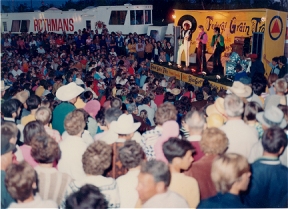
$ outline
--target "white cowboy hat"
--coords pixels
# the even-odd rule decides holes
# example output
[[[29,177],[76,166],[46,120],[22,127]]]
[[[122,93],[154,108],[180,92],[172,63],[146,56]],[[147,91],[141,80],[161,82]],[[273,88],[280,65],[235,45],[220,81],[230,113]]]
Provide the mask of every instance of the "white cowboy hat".
[[[2,81],[1,79],[1,92],[7,90],[9,87],[10,89],[10,86],[6,86],[3,79]]]
[[[74,82],[72,82],[67,85],[61,87],[57,90],[56,95],[57,98],[62,101],[68,101],[72,99],[77,97],[79,95],[85,90]]]
[[[245,85],[242,83],[238,81],[235,81],[232,86],[233,87],[229,87],[228,90],[229,90],[237,96],[240,97],[250,97],[252,93],[252,88],[250,86],[246,85]]]
[[[117,121],[113,121],[110,125],[110,130],[118,134],[129,134],[133,133],[139,128],[141,124],[140,122],[134,123],[134,120],[131,114],[125,115],[127,114],[122,114],[118,119]]]
[[[266,127],[277,126],[281,128],[285,128],[287,125],[287,123],[285,119],[284,114],[279,108],[275,106],[271,106],[270,108],[264,110],[266,111],[262,112],[256,114],[256,118],[260,124],[262,124],[266,126]]]
[[[180,94],[181,92],[181,90],[177,88],[172,88],[174,89],[170,90],[170,93],[176,96]]]
[[[84,83],[81,79],[77,78],[76,77],[75,83],[78,85],[83,85]]]
[[[218,98],[217,98],[215,102],[214,103],[214,104],[209,105],[206,109],[206,113],[209,117],[210,116],[214,114],[218,114],[222,116],[222,118],[225,114],[224,101],[224,99],[220,97]]]
[[[26,101],[30,95],[28,91],[24,90],[25,91],[22,91],[18,93],[14,96],[11,98],[18,99],[22,104],[26,103]]]
[[[185,20],[182,24],[183,29],[185,24],[189,24],[189,29],[191,29],[192,25],[191,21],[187,20]]]

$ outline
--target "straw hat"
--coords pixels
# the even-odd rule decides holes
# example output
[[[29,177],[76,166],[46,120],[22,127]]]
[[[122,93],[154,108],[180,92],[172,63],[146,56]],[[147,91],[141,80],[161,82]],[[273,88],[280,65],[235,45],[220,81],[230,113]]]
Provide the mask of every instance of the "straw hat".
[[[222,116],[222,118],[225,114],[224,101],[224,99],[220,97],[218,98],[217,98],[215,102],[214,103],[214,104],[208,106],[206,110],[206,115],[207,113],[208,117],[214,114],[217,114]]]
[[[62,101],[68,101],[72,99],[77,97],[79,95],[85,90],[74,82],[72,82],[67,85],[63,86],[62,86],[57,90],[56,95],[57,98]]]
[[[110,130],[118,134],[129,134],[133,133],[139,128],[141,124],[140,122],[134,123],[134,120],[131,114],[125,115],[127,114],[122,114],[118,119],[117,121],[113,121],[110,125]]]
[[[29,92],[24,90],[25,91],[22,91],[16,94],[13,98],[19,100],[22,104],[26,103],[26,99],[27,100],[29,96]]]
[[[246,85],[245,85],[242,83],[238,81],[235,81],[232,86],[233,87],[229,87],[228,90],[229,90],[237,96],[240,97],[245,98],[251,96],[252,92],[252,88],[250,86]]]
[[[214,127],[217,128],[221,127],[224,123],[224,119],[221,115],[214,113],[212,114],[208,117],[206,118],[207,122],[207,127],[210,128]]]
[[[181,92],[181,90],[177,88],[172,88],[174,89],[170,90],[170,93],[176,96],[180,94]]]

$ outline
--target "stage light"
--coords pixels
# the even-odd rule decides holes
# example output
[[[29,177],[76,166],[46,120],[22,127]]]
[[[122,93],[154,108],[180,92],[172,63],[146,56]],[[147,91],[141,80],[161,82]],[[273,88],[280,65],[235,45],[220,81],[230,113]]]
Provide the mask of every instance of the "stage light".
[[[207,74],[204,70],[202,73],[203,76],[206,76]]]
[[[154,63],[154,61],[155,60],[151,59],[151,63]]]
[[[195,71],[197,70],[192,68],[191,70],[193,73],[197,72]]]
[[[173,19],[176,19],[176,15],[174,13],[172,16]]]
[[[170,62],[167,63],[169,64],[167,65],[172,66],[172,63]]]
[[[222,78],[218,75],[216,75],[217,82],[220,81],[218,80]]]

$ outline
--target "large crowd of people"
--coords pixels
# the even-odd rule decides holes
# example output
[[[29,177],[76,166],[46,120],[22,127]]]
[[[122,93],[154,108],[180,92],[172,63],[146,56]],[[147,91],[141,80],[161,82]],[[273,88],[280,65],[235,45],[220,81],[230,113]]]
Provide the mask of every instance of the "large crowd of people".
[[[256,73],[252,76],[241,75],[227,91],[212,88],[208,80],[204,81],[202,86],[198,87],[178,81],[175,77],[167,77],[150,71],[151,61],[170,62],[173,57],[173,47],[168,40],[156,40],[148,36],[142,36],[135,33],[124,37],[120,31],[110,33],[105,28],[101,33],[88,29],[84,29],[71,34],[58,34],[40,31],[38,33],[2,34],[1,48],[1,208],[8,208],[163,208],[288,208],[288,164],[287,160],[288,110],[288,75],[275,68],[267,79],[263,73]],[[280,59],[273,59],[271,67],[275,66]]]

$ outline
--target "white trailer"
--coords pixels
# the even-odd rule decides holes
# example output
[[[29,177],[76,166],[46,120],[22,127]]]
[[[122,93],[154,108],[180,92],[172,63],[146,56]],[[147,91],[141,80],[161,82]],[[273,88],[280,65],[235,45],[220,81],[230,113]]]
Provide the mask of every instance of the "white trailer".
[[[139,34],[146,34],[147,32],[148,26],[153,24],[152,15],[153,5],[136,5],[126,4],[122,6],[109,6],[89,7],[81,11],[77,11],[74,9],[67,11],[62,11],[56,8],[51,8],[43,12],[39,11],[18,13],[1,13],[1,32],[7,32],[11,31],[12,33],[31,32],[36,33],[39,31],[43,31],[61,33],[64,31],[71,34],[80,29],[87,28],[100,31],[106,26],[110,32],[122,31],[123,34],[127,34],[135,32]]]

